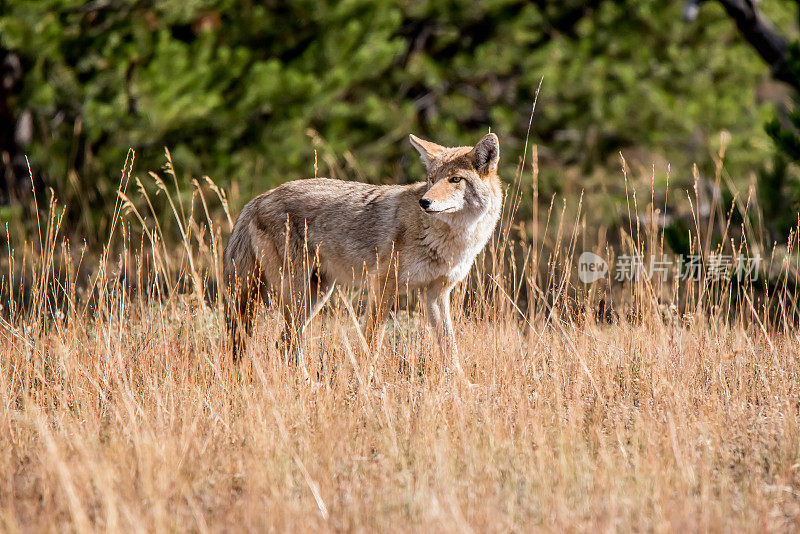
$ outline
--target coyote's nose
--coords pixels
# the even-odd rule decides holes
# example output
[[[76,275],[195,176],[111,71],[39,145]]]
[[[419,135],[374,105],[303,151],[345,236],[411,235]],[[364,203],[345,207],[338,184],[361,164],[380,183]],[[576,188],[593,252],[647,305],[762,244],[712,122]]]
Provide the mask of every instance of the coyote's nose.
[[[431,200],[430,200],[426,198],[421,198],[419,201],[420,206],[424,209],[428,209],[429,208],[431,204]]]

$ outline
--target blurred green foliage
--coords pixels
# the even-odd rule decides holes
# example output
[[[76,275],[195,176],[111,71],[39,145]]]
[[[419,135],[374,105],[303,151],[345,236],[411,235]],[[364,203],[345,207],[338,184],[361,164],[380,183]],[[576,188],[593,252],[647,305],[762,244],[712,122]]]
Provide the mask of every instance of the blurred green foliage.
[[[785,111],[778,108],[765,125],[765,130],[774,142],[775,151],[770,165],[762,165],[758,171],[759,181],[759,198],[765,219],[770,240],[779,243],[784,243],[798,223],[798,210],[800,210],[800,179],[797,168],[788,163],[800,164],[800,107],[795,94],[795,104],[793,108]],[[800,40],[789,44],[785,70],[799,82],[795,85],[800,86]]]
[[[530,139],[541,147],[543,198],[562,186],[562,169],[574,168],[580,176],[619,171],[619,150],[640,149],[644,164],[653,153],[672,163],[673,182],[690,178],[690,163],[710,170],[719,130],[731,132],[727,169],[736,178],[758,165],[772,150],[763,126],[766,111],[756,103],[756,89],[769,73],[718,6],[705,9],[694,24],[681,20],[681,2],[640,1],[526,2],[511,0],[394,1],[374,0],[263,2],[222,0],[150,1],[96,0],[7,1],[0,9],[0,44],[21,54],[25,70],[24,88],[13,106],[32,112],[35,133],[27,151],[86,235],[104,235],[127,148],[136,149],[136,174],[162,166],[164,146],[170,147],[178,172],[193,176],[208,175],[223,186],[238,185],[240,202],[282,181],[313,175],[316,148],[321,174],[388,183],[418,180],[423,170],[404,139],[410,131],[444,144],[469,144],[490,127],[502,137],[505,179],[510,179],[521,156],[536,86],[545,79]],[[779,23],[792,14],[773,6],[770,13]]]

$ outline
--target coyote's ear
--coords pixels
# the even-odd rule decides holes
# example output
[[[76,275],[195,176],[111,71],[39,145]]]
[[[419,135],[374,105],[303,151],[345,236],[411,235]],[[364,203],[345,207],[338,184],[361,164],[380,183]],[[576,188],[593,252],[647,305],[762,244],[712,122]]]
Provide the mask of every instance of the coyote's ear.
[[[493,132],[484,136],[475,146],[472,151],[473,164],[480,174],[484,174],[497,171],[499,159],[499,139]]]
[[[426,141],[417,137],[410,133],[409,139],[414,148],[419,152],[421,159],[427,168],[429,167],[431,162],[439,156],[444,149],[444,147],[432,142]]]

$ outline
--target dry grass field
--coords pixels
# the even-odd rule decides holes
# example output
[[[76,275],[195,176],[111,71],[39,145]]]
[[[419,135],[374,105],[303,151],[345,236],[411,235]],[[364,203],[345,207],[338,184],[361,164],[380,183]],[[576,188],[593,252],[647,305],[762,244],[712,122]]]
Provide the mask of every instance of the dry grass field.
[[[123,177],[107,252],[92,260],[63,244],[56,205],[40,222],[41,234],[9,248],[3,290],[19,297],[5,304],[0,327],[0,531],[434,531],[791,531],[800,527],[800,338],[794,325],[796,302],[792,284],[765,289],[750,285],[690,283],[656,287],[645,280],[625,285],[615,293],[617,316],[598,321],[599,292],[576,282],[573,258],[587,231],[581,224],[547,226],[551,213],[536,214],[543,223],[532,244],[521,245],[514,207],[522,192],[516,184],[509,189],[506,213],[491,246],[454,298],[454,320],[465,369],[476,387],[465,388],[438,351],[414,298],[399,303],[380,351],[370,352],[361,341],[351,309],[358,311],[360,294],[346,290],[335,294],[329,309],[314,320],[307,345],[315,384],[306,383],[275,345],[279,335],[275,310],[265,309],[240,366],[227,356],[220,301],[213,290],[228,221],[208,215],[225,197],[208,183],[195,183],[191,205],[179,202],[175,184],[150,177],[170,203],[184,241],[167,247],[145,192],[127,172]],[[631,249],[661,247],[657,230],[632,230]]]

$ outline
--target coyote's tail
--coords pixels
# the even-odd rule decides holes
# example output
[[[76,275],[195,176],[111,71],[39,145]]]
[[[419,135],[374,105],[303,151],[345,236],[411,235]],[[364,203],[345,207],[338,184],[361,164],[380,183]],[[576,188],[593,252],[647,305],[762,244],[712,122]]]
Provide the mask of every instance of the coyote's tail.
[[[235,225],[232,234],[223,254],[223,274],[225,285],[224,308],[226,327],[229,343],[229,349],[235,361],[239,360],[245,348],[246,341],[249,336],[253,321],[253,317],[258,297],[259,280],[249,232],[247,228],[246,219],[240,216]]]

